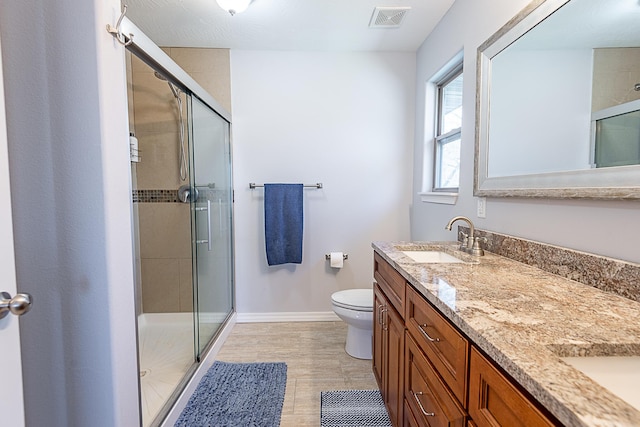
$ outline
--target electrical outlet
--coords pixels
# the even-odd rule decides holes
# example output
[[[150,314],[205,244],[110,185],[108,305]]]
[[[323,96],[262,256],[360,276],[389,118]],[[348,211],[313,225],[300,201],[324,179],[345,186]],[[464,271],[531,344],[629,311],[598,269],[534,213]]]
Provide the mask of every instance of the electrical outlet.
[[[479,197],[477,200],[477,217],[482,218],[486,218],[486,198],[484,197]]]

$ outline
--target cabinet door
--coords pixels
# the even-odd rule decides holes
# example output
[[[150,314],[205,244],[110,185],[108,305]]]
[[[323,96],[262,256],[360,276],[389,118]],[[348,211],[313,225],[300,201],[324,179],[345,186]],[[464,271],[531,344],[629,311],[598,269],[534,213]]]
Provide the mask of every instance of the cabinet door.
[[[378,383],[383,399],[386,399],[385,387],[383,381],[383,365],[384,361],[383,352],[383,315],[385,307],[385,299],[377,283],[374,287],[374,308],[373,325],[373,358],[372,362],[374,374]]]
[[[385,352],[387,356],[385,364],[387,371],[387,406],[392,423],[395,427],[401,425],[403,408],[404,354],[404,342],[405,332],[403,319],[399,316],[393,308],[391,306],[385,313],[385,324],[387,343]]]
[[[552,426],[555,424],[540,412],[530,400],[513,385],[510,380],[500,372],[483,356],[472,346],[470,361],[469,413],[478,427],[493,427],[497,426],[520,427],[543,427]]]

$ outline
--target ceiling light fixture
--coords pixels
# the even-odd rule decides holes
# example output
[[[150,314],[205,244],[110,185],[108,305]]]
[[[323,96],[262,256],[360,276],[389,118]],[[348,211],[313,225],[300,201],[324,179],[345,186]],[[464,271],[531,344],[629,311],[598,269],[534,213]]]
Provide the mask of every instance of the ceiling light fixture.
[[[217,0],[218,5],[224,10],[228,12],[233,16],[237,13],[241,13],[247,9],[252,0]]]

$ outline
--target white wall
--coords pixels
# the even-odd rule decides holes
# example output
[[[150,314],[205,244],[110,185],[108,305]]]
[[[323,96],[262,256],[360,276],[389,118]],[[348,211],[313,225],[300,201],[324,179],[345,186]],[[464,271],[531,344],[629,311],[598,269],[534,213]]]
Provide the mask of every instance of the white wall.
[[[236,248],[237,308],[239,313],[331,312],[330,294],[341,289],[370,287],[372,283],[372,241],[408,239],[414,104],[415,55],[408,53],[336,53],[231,51],[232,85]],[[263,211],[263,189],[249,190],[248,183],[283,182],[324,183],[324,189],[304,189],[304,225],[303,260],[302,265],[267,266],[265,253]],[[343,251],[350,255],[342,270],[332,272],[323,256],[332,251]]]
[[[534,50],[507,50],[502,51],[492,62],[491,79],[491,94],[489,135],[491,155],[488,162],[488,176],[495,177],[586,169],[590,169],[591,123],[592,49]]]
[[[477,47],[528,4],[528,0],[457,0],[434,31],[424,42],[417,54],[417,73],[416,134],[414,156],[414,188],[412,220],[412,238],[418,240],[455,240],[454,234],[443,229],[450,218],[456,215],[465,215],[473,219],[477,227],[598,254],[640,263],[640,252],[637,248],[637,243],[640,239],[640,227],[636,226],[640,208],[640,202],[572,200],[487,198],[486,219],[476,218],[476,199],[472,196],[473,180],[473,170],[475,103],[475,76]],[[422,165],[424,136],[432,134],[431,117],[424,122],[426,81],[453,56],[463,48],[465,73],[464,86],[460,197],[456,205],[439,205],[421,202],[417,194],[422,188],[423,172]]]
[[[124,52],[105,31],[106,23],[114,24],[120,14],[119,0],[69,0],[64,2],[36,1],[26,2],[3,2],[0,23],[2,33],[10,165],[18,290],[31,293],[34,299],[32,310],[20,319],[22,346],[26,418],[27,426],[137,426],[139,422],[133,283],[127,115]]]

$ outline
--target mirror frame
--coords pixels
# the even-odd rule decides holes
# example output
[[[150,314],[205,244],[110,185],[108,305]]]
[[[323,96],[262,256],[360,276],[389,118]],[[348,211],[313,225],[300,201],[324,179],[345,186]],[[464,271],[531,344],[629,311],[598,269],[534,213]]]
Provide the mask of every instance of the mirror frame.
[[[522,175],[495,177],[488,177],[489,121],[489,109],[491,82],[491,59],[570,0],[534,0],[479,47],[477,54],[475,137],[474,176],[473,195],[479,197],[569,198],[608,199],[640,199],[640,165]]]

